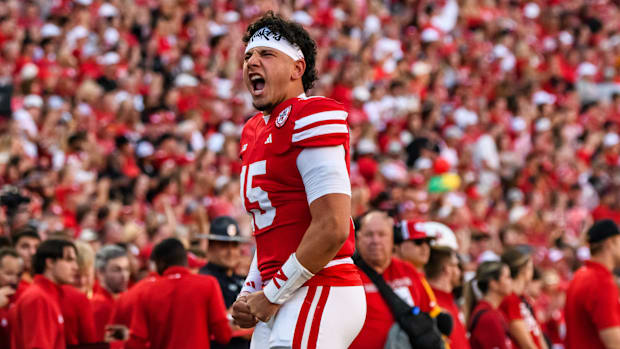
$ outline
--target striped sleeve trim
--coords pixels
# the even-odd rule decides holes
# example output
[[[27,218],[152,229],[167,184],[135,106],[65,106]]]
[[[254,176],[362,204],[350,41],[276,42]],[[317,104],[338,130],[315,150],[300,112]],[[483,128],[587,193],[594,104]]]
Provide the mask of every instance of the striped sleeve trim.
[[[294,130],[297,130],[317,122],[326,121],[341,121],[346,120],[348,114],[346,111],[338,110],[334,110],[330,111],[326,111],[313,114],[303,117],[295,121]]]
[[[349,132],[347,125],[343,124],[326,124],[307,129],[307,130],[295,133],[292,136],[292,141],[293,143],[302,141],[313,137],[332,134],[341,134]]]

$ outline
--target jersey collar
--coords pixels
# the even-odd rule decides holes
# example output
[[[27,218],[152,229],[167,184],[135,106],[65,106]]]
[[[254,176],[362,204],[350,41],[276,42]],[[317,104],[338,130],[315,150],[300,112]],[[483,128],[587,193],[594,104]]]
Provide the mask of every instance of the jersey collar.
[[[307,98],[305,92],[304,92],[297,96],[298,97],[288,99],[276,106],[272,112],[272,114],[276,114],[276,112],[278,113],[292,103],[290,102],[296,99],[302,99]],[[263,117],[265,124],[268,124],[270,117],[271,114],[267,115],[268,114],[263,114],[262,118]]]

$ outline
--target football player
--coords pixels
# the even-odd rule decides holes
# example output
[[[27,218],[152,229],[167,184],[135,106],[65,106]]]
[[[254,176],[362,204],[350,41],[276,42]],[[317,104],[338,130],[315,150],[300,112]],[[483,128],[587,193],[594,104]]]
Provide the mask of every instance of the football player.
[[[305,95],[318,77],[315,67],[316,45],[302,26],[269,12],[248,27],[244,40],[246,45],[242,76],[259,113],[245,123],[241,138],[240,156],[242,160],[241,195],[245,208],[252,217],[253,233],[256,240],[256,253],[243,290],[233,307],[234,320],[242,327],[256,326],[250,348],[347,348],[362,328],[366,312],[365,296],[360,277],[350,257],[354,250],[354,230],[350,215],[349,132],[346,120],[347,113],[341,104],[329,98]]]

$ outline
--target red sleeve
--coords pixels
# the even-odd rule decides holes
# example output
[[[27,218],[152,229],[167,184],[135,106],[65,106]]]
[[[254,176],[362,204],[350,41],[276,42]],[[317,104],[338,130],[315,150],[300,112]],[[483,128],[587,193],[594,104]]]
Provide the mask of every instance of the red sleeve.
[[[55,348],[55,332],[58,331],[58,320],[57,315],[53,310],[51,305],[42,297],[37,297],[25,303],[17,311],[18,324],[12,325],[12,331],[19,331],[24,342],[25,348]]]
[[[207,300],[207,306],[209,310],[209,317],[208,321],[209,327],[209,332],[214,340],[221,344],[225,344],[229,342],[232,336],[232,331],[227,318],[227,312],[222,293],[216,279],[209,276],[209,287],[211,292],[207,293],[211,295]]]
[[[84,294],[80,293],[75,297],[76,305],[79,313],[78,332],[78,340],[80,344],[94,343],[98,341],[97,334],[95,328],[94,317],[92,308],[90,303],[87,297]]]
[[[520,305],[521,301],[517,295],[513,294],[505,297],[501,304],[499,308],[505,317],[508,322],[511,322],[517,320],[523,320],[523,318],[520,309]]]
[[[617,287],[612,283],[606,282],[598,287],[597,288],[597,292],[591,295],[588,306],[591,317],[598,330],[602,330],[611,327],[620,326],[620,306],[619,293]]]
[[[496,315],[500,315],[489,312],[480,315],[475,331],[475,335],[477,338],[477,342],[481,345],[479,349],[507,349],[507,341],[505,329],[500,319]]]
[[[294,111],[293,121],[289,125],[292,129],[291,140],[291,144],[295,146],[308,147],[314,147],[331,146],[348,144],[349,138],[349,131],[346,120],[348,115],[342,104],[333,100],[322,97],[312,98],[298,111]]]

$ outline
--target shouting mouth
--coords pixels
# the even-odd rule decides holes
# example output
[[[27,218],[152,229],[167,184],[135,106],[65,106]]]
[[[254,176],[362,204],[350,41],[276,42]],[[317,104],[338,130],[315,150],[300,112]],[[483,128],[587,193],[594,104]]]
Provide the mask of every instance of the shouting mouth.
[[[259,74],[255,73],[253,73],[249,75],[249,79],[251,84],[251,92],[253,96],[258,96],[262,94],[264,90],[266,83],[264,77]]]

